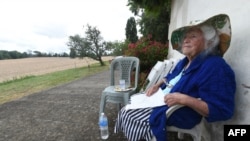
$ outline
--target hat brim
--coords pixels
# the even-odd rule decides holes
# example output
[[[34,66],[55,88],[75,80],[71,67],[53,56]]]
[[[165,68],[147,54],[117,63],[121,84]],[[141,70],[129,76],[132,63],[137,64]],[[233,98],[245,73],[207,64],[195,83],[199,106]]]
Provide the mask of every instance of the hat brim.
[[[224,54],[228,49],[230,45],[231,39],[231,26],[229,16],[225,14],[220,14],[215,16],[214,16],[202,22],[197,23],[179,28],[173,31],[171,37],[171,42],[173,49],[175,49],[179,51],[181,50],[181,45],[183,37],[187,31],[191,28],[195,26],[206,25],[210,25],[214,27],[216,29],[220,39],[219,46],[218,48],[221,55],[222,57]]]

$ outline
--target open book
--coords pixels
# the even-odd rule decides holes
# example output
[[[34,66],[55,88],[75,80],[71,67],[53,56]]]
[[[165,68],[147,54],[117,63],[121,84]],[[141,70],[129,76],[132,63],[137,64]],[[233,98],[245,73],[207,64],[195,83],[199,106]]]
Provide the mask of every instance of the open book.
[[[165,95],[160,87],[157,92],[150,96],[146,96],[146,94],[145,93],[133,95],[131,97],[131,103],[126,105],[125,109],[135,109],[140,108],[155,107],[165,105],[164,101],[164,97]]]

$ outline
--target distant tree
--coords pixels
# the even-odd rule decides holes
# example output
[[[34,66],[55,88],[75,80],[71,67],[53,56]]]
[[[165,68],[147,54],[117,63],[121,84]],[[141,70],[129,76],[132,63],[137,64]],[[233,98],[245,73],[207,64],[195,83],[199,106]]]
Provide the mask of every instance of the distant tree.
[[[0,50],[0,59],[2,60],[7,59],[11,59],[11,56],[10,56],[8,51],[4,50]]]
[[[70,55],[65,52],[64,52],[59,56],[62,57],[70,57],[68,56]]]
[[[73,51],[77,54],[75,55],[81,58],[86,57],[87,57],[88,47],[89,45],[90,47],[89,43],[85,40],[87,39],[81,37],[81,36],[77,34],[73,36],[69,36],[69,42],[66,44],[71,48],[69,49]]]
[[[34,56],[41,57],[42,57],[42,53],[39,51],[34,51],[32,52],[36,55]]]
[[[9,51],[9,56],[10,54],[11,59],[15,59],[22,58],[22,54],[20,52],[16,51]]]
[[[102,59],[102,57],[105,53],[106,51],[110,49],[110,44],[104,41],[101,35],[101,32],[96,28],[98,27],[93,27],[87,24],[87,28],[85,32],[86,37],[80,37],[80,35],[70,36],[69,38],[69,42],[66,44],[72,49],[74,49],[79,57],[83,58],[84,57],[89,57],[95,60],[99,61],[100,65],[105,65],[105,64]]]
[[[54,57],[58,57],[58,53],[54,53],[53,56]]]
[[[30,56],[29,55],[27,52],[23,52],[22,54],[22,58],[26,58]]]
[[[139,31],[145,38],[147,35],[151,35],[153,40],[155,40],[162,43],[167,43],[168,41],[168,28],[170,20],[170,13],[165,10],[167,9],[162,9],[158,15],[154,16],[153,16],[149,14],[143,13],[141,17],[141,20],[138,21],[138,23],[140,26],[141,27]]]
[[[137,15],[141,12],[145,12],[149,14],[157,15],[159,14],[161,10],[165,9],[168,12],[170,12],[171,8],[171,0],[128,0],[128,6],[130,6],[130,11],[136,15]]]
[[[25,52],[22,53],[17,51],[12,51],[0,50],[0,60],[9,59],[13,59],[26,58],[30,56]]]
[[[159,41],[159,42],[163,43],[167,43],[168,41],[168,28],[170,20],[170,14],[171,0],[128,0],[128,4],[132,13],[137,16],[141,18],[138,19],[138,24],[140,28],[139,31],[144,37],[151,35],[153,40]]]
[[[109,55],[119,56],[124,55],[125,51],[128,47],[128,42],[130,41],[126,40],[124,41],[126,42],[117,41],[111,42],[110,45],[111,49],[110,47],[110,51]]]
[[[135,43],[138,39],[137,33],[136,22],[134,17],[130,17],[127,21],[126,27],[125,31],[126,29],[126,39],[130,41],[131,43]]]
[[[70,58],[76,58],[77,56],[76,50],[74,48],[70,48],[70,55],[69,53]]]

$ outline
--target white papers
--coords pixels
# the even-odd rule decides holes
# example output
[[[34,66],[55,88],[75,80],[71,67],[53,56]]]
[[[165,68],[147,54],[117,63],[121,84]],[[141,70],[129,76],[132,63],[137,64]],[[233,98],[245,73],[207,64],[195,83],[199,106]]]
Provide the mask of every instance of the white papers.
[[[126,109],[135,109],[140,108],[155,107],[165,105],[164,100],[164,96],[165,96],[161,88],[159,88],[159,90],[151,96],[146,96],[146,94],[138,94],[131,96],[131,103],[127,105],[126,104]]]

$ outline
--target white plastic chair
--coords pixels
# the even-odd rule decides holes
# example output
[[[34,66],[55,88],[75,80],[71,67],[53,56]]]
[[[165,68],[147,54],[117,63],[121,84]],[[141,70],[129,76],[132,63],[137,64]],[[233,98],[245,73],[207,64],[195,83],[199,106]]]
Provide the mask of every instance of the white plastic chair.
[[[167,126],[166,128],[169,133],[169,131],[173,132],[177,132],[178,139],[183,140],[184,140],[184,134],[187,134],[191,136],[193,140],[194,141],[211,141],[211,136],[210,136],[208,124],[204,118],[202,118],[201,122],[193,127],[194,128],[188,129],[184,129],[173,126]],[[166,112],[166,117],[169,118],[173,112],[182,107],[184,106],[182,105],[177,105],[170,107]],[[150,141],[156,141],[156,139],[154,136],[153,139]]]
[[[169,72],[171,72],[174,67],[178,61],[175,59],[168,59],[170,60],[158,61],[155,65],[151,70],[146,80],[147,82],[145,89],[143,91],[147,90],[149,88],[153,85],[160,81],[161,81],[162,78],[166,76]]]
[[[165,65],[163,61],[157,61],[157,62],[151,70],[147,77],[145,81],[145,87],[142,88],[141,91],[145,91],[153,85],[156,84],[157,80],[158,82],[158,79],[163,71],[165,67]]]
[[[121,106],[121,104],[125,104],[124,105],[128,104],[130,96],[136,93],[137,91],[139,76],[140,69],[139,66],[139,60],[137,57],[133,57],[129,56],[131,57],[120,57],[113,60],[112,61],[110,67],[110,86],[106,87],[103,91],[102,93],[100,105],[100,109],[99,114],[103,112],[104,112],[105,106],[106,106],[106,102],[117,103],[119,109]],[[116,88],[116,81],[122,80],[121,79],[125,80],[126,86],[129,86],[130,88],[129,90],[123,91],[117,91]],[[131,77],[133,71],[134,73],[134,77],[133,86],[130,85],[132,84]]]
[[[157,82],[156,83],[162,80],[164,76],[165,77],[168,73],[171,73],[173,69],[179,60],[177,59],[167,59],[169,60],[164,60],[163,65],[164,63],[164,67],[160,73],[157,79]]]
[[[208,127],[208,124],[204,118],[202,118],[201,122],[192,128],[190,129],[183,129],[173,126],[167,126],[167,131],[177,132],[178,134],[178,138],[183,140],[184,138],[184,134],[190,134],[193,139],[193,141],[210,141],[211,139]],[[166,117],[169,118],[173,112],[182,107],[184,106],[182,105],[177,105],[170,107],[166,112]]]

